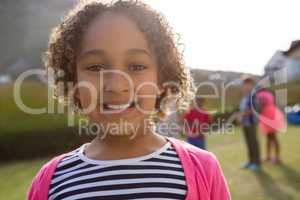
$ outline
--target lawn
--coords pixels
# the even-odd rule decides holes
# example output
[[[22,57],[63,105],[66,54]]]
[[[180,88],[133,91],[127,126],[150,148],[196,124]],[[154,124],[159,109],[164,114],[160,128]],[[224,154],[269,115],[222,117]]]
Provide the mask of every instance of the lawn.
[[[56,112],[55,114],[50,113],[38,114],[29,114],[24,112],[20,110],[15,101],[13,92],[14,84],[0,85],[0,134],[19,134],[21,129],[23,134],[24,132],[29,133],[40,131],[46,131],[55,130],[59,128],[65,128],[67,125],[67,118],[66,114],[60,114]],[[21,92],[20,96],[23,104],[33,109],[44,108],[48,108],[48,102],[47,89],[46,85],[32,81],[28,81],[23,84],[21,88]],[[55,112],[57,108],[57,103],[55,100]]]
[[[270,164],[264,164],[262,172],[256,173],[238,168],[245,160],[245,148],[243,139],[239,129],[238,129],[232,134],[214,135],[208,137],[209,150],[215,153],[219,159],[229,184],[233,199],[254,200],[296,200],[300,199],[300,148],[299,141],[300,127],[294,127],[290,126],[286,134],[281,134],[280,138],[282,149],[283,164],[279,166],[275,166]],[[46,162],[49,158],[24,161],[17,161],[5,164],[0,167],[0,199],[11,200],[20,200],[25,198],[26,191],[34,174],[38,171],[42,164]],[[264,147],[264,138],[261,137],[261,146]]]
[[[254,200],[296,200],[300,199],[300,151],[299,141],[300,127],[291,127],[288,128],[287,133],[280,135],[280,139],[282,151],[282,156],[283,164],[279,166],[275,166],[264,162],[263,171],[259,173],[253,173],[253,172],[241,169],[239,167],[245,160],[246,151],[243,139],[241,133],[239,133],[232,135],[216,135],[209,138],[210,150],[216,154],[220,161],[229,185],[233,199]],[[262,149],[262,153],[264,156],[265,138],[260,137],[260,141]]]

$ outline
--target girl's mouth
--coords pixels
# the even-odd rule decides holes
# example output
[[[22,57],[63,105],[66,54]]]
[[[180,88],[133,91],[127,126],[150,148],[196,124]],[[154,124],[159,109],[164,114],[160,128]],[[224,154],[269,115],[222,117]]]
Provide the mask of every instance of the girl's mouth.
[[[117,104],[103,103],[103,107],[104,111],[114,111],[119,112],[117,111],[121,112],[135,107],[135,102],[133,101],[131,102],[130,102],[126,104]]]

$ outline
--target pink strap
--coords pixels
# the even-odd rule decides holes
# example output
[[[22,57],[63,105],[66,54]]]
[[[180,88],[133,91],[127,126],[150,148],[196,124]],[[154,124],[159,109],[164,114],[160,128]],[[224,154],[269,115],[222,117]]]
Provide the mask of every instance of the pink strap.
[[[28,193],[27,198],[29,200],[48,200],[48,198],[49,188],[51,183],[52,177],[58,164],[60,160],[64,158],[67,154],[63,154],[54,158],[42,167],[35,178],[33,180]]]
[[[48,199],[48,195],[50,186],[52,179],[53,174],[54,174],[58,164],[66,155],[67,154],[63,154],[55,158],[49,167],[46,174],[44,179],[42,179],[41,185],[46,186],[48,187],[42,187],[43,189],[43,191],[41,191],[42,197],[42,199],[46,200]]]
[[[188,190],[186,200],[189,200],[200,199],[198,195],[196,177],[194,166],[191,159],[190,160],[189,154],[185,148],[183,148],[182,141],[178,140],[177,139],[168,137],[167,139],[169,140],[174,147],[176,151],[177,152],[183,166],[183,168],[186,180]]]

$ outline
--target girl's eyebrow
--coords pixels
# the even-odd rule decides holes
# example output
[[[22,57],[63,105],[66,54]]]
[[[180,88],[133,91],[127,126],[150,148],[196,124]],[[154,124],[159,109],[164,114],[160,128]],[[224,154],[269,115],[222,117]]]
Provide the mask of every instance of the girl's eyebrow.
[[[137,48],[133,48],[126,51],[128,52],[125,53],[130,54],[145,54],[149,57],[152,58],[153,56],[152,55],[148,50],[144,49]]]
[[[105,56],[106,54],[104,50],[100,49],[91,49],[93,50],[89,50],[81,53],[79,56],[78,60],[81,61],[79,60],[86,58],[84,57],[93,56]]]
[[[85,57],[92,56],[105,56],[106,54],[105,50],[101,49],[94,49],[86,51],[85,51],[80,54],[78,60],[79,61],[85,58]],[[126,51],[126,54],[144,54],[151,58],[153,58],[152,54],[147,50],[146,49],[136,48],[131,48]]]

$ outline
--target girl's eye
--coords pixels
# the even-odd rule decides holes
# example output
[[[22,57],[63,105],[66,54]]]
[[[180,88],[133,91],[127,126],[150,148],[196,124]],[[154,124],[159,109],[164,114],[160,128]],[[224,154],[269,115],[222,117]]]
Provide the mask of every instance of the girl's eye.
[[[130,68],[131,70],[136,71],[141,71],[145,69],[146,69],[148,68],[144,65],[138,64],[133,64],[135,65],[131,65]]]
[[[96,65],[91,65],[87,67],[85,68],[90,71],[97,72],[107,69],[107,66],[103,64],[94,64]]]

